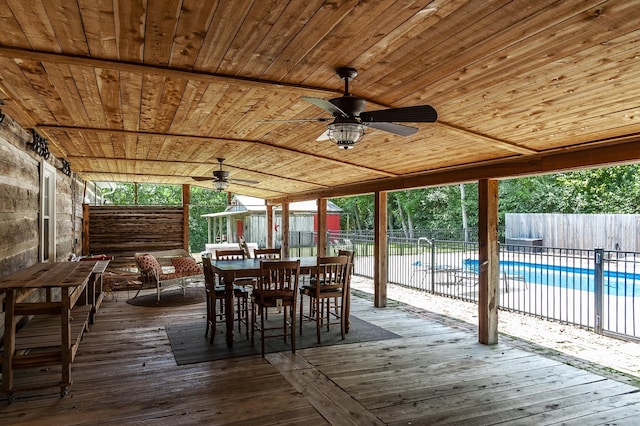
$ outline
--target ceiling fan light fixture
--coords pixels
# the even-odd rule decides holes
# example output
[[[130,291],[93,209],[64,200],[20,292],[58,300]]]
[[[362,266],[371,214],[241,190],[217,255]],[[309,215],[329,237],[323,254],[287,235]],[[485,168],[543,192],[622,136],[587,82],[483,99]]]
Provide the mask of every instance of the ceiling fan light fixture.
[[[216,190],[221,191],[225,191],[227,188],[229,184],[229,182],[225,180],[218,180],[214,181],[214,186]]]
[[[366,126],[356,121],[339,121],[330,124],[327,126],[329,139],[335,143],[339,147],[345,149],[351,149],[361,138],[365,134]]]

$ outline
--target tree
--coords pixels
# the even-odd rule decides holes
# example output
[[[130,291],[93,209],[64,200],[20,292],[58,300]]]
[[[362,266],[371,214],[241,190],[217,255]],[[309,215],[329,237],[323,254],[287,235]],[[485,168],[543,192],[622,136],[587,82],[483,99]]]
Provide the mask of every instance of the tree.
[[[374,200],[372,195],[360,195],[358,196],[346,197],[334,199],[331,200],[342,209],[343,213],[341,216],[341,229],[348,231],[356,231],[369,230],[373,229],[373,224],[374,220],[373,215],[373,206]]]
[[[158,184],[117,183],[113,187],[112,191],[107,190],[104,196],[106,203],[118,205],[182,205],[182,189],[180,185]]]
[[[205,250],[205,245],[208,240],[208,226],[206,218],[200,217],[204,214],[221,212],[225,210],[227,206],[227,193],[206,188],[191,186],[189,228],[189,243],[191,250],[197,252]]]
[[[557,181],[566,191],[565,197],[566,203],[565,212],[578,213],[638,213],[640,209],[639,203],[640,199],[640,184],[638,177],[640,170],[640,164],[577,171],[570,173],[565,173],[557,175]]]

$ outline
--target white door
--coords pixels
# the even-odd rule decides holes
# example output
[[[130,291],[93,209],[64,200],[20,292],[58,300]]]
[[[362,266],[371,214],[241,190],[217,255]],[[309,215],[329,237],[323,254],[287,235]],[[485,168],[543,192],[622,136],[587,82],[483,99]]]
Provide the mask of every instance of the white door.
[[[41,204],[40,209],[40,262],[56,261],[56,235],[55,231],[56,225],[56,207],[55,203],[56,199],[56,168],[43,160],[41,163],[41,169],[40,200]]]

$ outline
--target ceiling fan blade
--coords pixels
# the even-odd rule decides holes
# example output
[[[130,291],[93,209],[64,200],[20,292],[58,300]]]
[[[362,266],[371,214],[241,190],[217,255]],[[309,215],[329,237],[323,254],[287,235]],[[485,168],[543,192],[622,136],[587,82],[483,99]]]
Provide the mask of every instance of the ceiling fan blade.
[[[302,99],[303,99],[329,112],[334,116],[348,117],[348,115],[343,111],[335,105],[328,100],[312,97],[303,96]]]
[[[373,122],[371,123],[367,123],[367,126],[373,128],[380,130],[386,131],[391,133],[403,136],[408,136],[414,134],[419,130],[415,127],[398,124],[387,122]]]
[[[327,122],[333,120],[333,118],[325,117],[327,118],[320,118],[298,119],[286,119],[262,120],[256,122],[258,123],[268,123],[281,122],[285,123],[290,122]]]
[[[196,181],[206,181],[213,180],[213,178],[209,176],[210,177],[205,177],[195,176],[191,178]]]
[[[231,183],[237,183],[253,185],[258,184],[260,183],[258,181],[242,179],[232,178],[231,178],[227,180]]]
[[[381,122],[435,122],[437,119],[437,113],[434,108],[428,105],[424,105],[420,106],[416,106],[396,108],[365,112],[360,113],[360,118],[363,123]]]
[[[321,141],[330,140],[329,135],[329,130],[327,129],[326,131],[319,136],[316,140],[317,141]]]

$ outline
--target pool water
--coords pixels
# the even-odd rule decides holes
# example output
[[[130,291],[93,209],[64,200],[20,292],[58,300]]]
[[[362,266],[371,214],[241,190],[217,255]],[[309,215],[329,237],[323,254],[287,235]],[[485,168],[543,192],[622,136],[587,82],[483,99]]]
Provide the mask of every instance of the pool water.
[[[595,292],[595,274],[593,269],[576,267],[542,264],[514,261],[500,261],[500,272],[510,276],[522,277],[526,282],[584,291]],[[640,273],[604,270],[604,285],[607,295],[616,296],[629,296],[640,295]],[[478,271],[478,259],[466,259],[463,263],[464,269]]]

